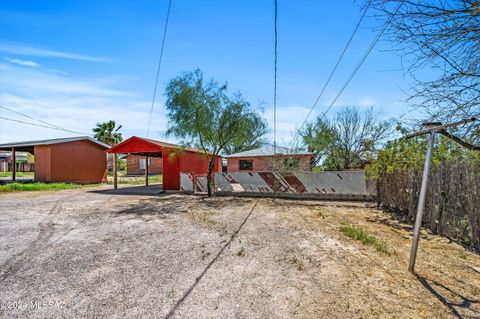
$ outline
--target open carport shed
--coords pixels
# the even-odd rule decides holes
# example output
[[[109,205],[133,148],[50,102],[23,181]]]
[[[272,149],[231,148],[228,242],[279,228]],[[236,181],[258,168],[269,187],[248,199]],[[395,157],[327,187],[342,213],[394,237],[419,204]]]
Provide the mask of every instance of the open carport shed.
[[[107,150],[107,153],[115,154],[114,167],[114,187],[117,188],[117,162],[116,158],[118,154],[138,155],[145,156],[145,176],[146,186],[148,186],[148,157],[161,157],[163,162],[163,184],[162,186],[164,190],[180,190],[180,172],[194,174],[207,174],[208,168],[209,155],[197,149],[192,148],[188,148],[178,145],[150,139],[133,136]],[[215,161],[214,172],[218,172],[221,167],[221,156]]]
[[[53,139],[29,141],[0,144],[0,150],[12,151],[12,162],[15,163],[15,152],[28,152],[34,155],[35,169],[35,180],[41,182],[60,182],[86,184],[101,183],[106,177],[106,161],[105,150],[109,148],[109,145],[98,141],[87,136],[79,137]],[[12,180],[16,181],[15,165],[12,165]]]

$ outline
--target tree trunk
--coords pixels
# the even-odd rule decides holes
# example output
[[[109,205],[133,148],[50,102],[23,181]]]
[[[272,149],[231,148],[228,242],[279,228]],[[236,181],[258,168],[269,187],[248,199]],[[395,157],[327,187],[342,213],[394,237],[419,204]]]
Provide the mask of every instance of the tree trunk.
[[[207,175],[207,189],[208,197],[211,197],[212,193],[211,185],[212,177],[212,173],[214,166],[216,157],[214,155],[209,161]]]

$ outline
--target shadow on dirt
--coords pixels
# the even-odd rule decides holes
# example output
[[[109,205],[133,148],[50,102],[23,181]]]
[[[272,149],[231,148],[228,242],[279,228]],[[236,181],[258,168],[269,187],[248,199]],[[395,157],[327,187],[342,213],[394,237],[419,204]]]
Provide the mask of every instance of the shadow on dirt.
[[[250,199],[234,197],[210,197],[210,198],[201,196],[203,197],[197,197],[197,203],[205,208],[214,209],[222,209],[228,206],[232,206],[240,208],[250,206],[254,201],[254,199]]]
[[[227,206],[231,206],[238,207],[240,209],[250,206],[252,201],[243,199],[229,198],[210,198],[197,196],[179,197],[173,197],[164,195],[160,195],[155,198],[151,198],[141,199],[134,204],[124,207],[119,207],[113,214],[113,216],[129,216],[132,218],[141,218],[145,220],[149,220],[153,218],[158,218],[162,219],[167,218],[170,216],[192,212],[204,212],[223,209]]]
[[[382,224],[398,230],[409,232],[412,232],[413,228],[411,225],[406,225],[399,222],[397,220],[379,216],[371,216],[366,218],[367,221],[373,223]]]
[[[186,213],[190,210],[186,207],[184,199],[178,199],[166,201],[163,201],[155,199],[144,199],[139,201],[139,203],[122,208],[114,212],[113,216],[129,216],[133,218],[151,219],[153,217],[162,219],[166,218],[171,215]]]
[[[90,193],[102,194],[107,195],[124,195],[147,196],[166,196],[170,194],[166,194],[161,185],[152,185],[150,186],[135,186],[121,187],[117,189],[107,189],[87,191]]]
[[[476,317],[480,315],[479,311],[471,308],[472,304],[479,304],[480,300],[476,300],[468,298],[460,294],[455,292],[449,288],[436,281],[426,278],[418,274],[415,274],[416,277],[423,286],[435,297],[447,307],[455,317],[460,318],[464,318],[458,311],[455,307],[467,309]],[[462,302],[453,302],[448,299],[460,299]]]

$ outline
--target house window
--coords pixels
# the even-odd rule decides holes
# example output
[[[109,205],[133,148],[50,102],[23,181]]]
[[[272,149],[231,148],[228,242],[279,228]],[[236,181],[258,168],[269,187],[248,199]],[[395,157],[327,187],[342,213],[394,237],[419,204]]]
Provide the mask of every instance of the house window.
[[[253,160],[239,160],[239,169],[242,170],[253,170]]]
[[[141,170],[145,170],[145,163],[146,163],[145,159],[139,159],[139,169]],[[151,158],[148,158],[148,165],[151,165]]]

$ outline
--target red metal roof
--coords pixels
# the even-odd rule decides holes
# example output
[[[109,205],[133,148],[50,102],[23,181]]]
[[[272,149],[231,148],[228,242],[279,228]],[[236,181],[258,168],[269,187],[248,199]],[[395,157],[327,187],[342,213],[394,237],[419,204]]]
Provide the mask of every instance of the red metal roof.
[[[198,153],[205,153],[202,151],[197,149],[186,147],[179,145],[156,140],[134,136],[133,136],[112,147],[105,152],[110,153],[149,153],[158,153],[162,152],[164,148],[185,150],[186,151]]]

